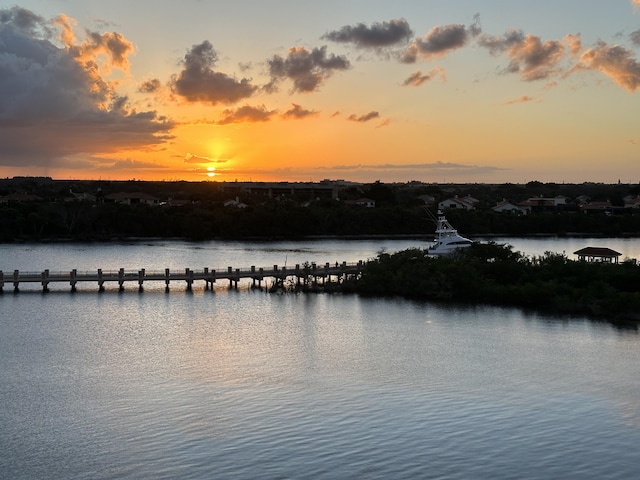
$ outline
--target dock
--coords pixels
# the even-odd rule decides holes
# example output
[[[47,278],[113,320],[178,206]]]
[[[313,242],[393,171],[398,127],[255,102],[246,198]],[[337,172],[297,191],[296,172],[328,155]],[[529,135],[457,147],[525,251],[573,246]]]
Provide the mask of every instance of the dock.
[[[264,280],[272,278],[275,285],[284,285],[285,281],[290,280],[296,285],[306,285],[310,284],[321,285],[333,281],[339,283],[349,278],[355,278],[361,274],[366,262],[360,261],[356,263],[345,262],[332,264],[326,263],[320,266],[315,263],[296,264],[294,268],[276,265],[266,268],[234,268],[230,266],[225,269],[211,269],[206,267],[199,270],[187,268],[178,271],[167,268],[156,271],[144,269],[132,270],[123,269],[111,270],[79,271],[75,269],[68,271],[54,272],[47,269],[35,272],[26,272],[15,270],[11,273],[6,273],[0,270],[0,293],[4,290],[5,285],[13,286],[14,293],[20,292],[20,284],[40,284],[43,292],[49,291],[49,285],[59,283],[68,284],[72,292],[76,291],[78,285],[84,283],[95,283],[98,291],[105,291],[105,284],[116,284],[119,291],[125,291],[125,284],[133,284],[142,292],[144,283],[153,282],[163,282],[167,292],[172,282],[185,282],[187,292],[191,291],[195,282],[204,282],[205,290],[212,289],[217,281],[229,281],[229,288],[237,289],[241,280],[250,280],[252,288],[261,288]]]

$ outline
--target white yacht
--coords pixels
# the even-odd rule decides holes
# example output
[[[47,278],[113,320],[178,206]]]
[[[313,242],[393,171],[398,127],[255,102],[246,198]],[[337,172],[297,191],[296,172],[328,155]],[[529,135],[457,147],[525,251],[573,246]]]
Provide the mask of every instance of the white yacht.
[[[433,255],[447,255],[452,253],[459,249],[469,247],[473,242],[469,239],[459,235],[456,229],[452,227],[445,217],[442,211],[438,211],[437,214],[435,235],[436,233],[436,237],[433,243],[428,249],[428,254]]]

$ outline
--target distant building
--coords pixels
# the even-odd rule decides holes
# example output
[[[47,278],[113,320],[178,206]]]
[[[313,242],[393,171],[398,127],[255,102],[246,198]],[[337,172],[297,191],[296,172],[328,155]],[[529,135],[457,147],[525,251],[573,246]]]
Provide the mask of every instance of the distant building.
[[[610,201],[606,200],[607,201],[594,201],[583,204],[579,207],[582,212],[587,214],[594,213],[602,213],[610,215],[612,213],[613,207]]]
[[[0,204],[6,204],[14,202],[28,202],[39,201],[43,199],[38,196],[25,193],[12,193],[4,196],[0,196]]]
[[[422,201],[425,205],[431,205],[435,203],[435,197],[432,196],[427,194],[422,195],[418,196],[418,199]]]
[[[611,249],[603,247],[586,247],[573,253],[578,256],[579,261],[585,261],[592,262],[596,261],[610,263],[618,263],[618,259],[622,254]]]
[[[552,211],[558,209],[558,207],[563,206],[567,204],[567,198],[563,196],[549,197],[532,197],[524,201],[518,203],[517,206],[529,212],[536,211]]]
[[[355,205],[361,206],[367,208],[375,208],[376,204],[377,203],[373,200],[368,198],[361,198],[355,201]]]
[[[286,196],[303,196],[309,198],[328,198],[337,199],[339,196],[339,190],[351,184],[344,181],[323,181],[321,182],[302,182],[298,183],[282,182],[223,182],[217,185],[221,192],[230,195],[242,195],[261,196],[269,198],[274,198]]]
[[[241,202],[237,196],[235,199],[229,199],[224,202],[223,205],[226,208],[234,208],[243,209],[248,207],[249,206],[245,203]]]
[[[104,198],[105,202],[112,202],[130,205],[141,204],[151,205],[155,206],[160,204],[160,199],[151,195],[141,192],[125,193],[127,192],[121,192],[117,193],[113,193],[105,196]]]
[[[637,209],[640,208],[640,195],[633,197],[625,197],[624,209],[625,208]]]
[[[492,209],[494,211],[500,213],[508,213],[518,215],[526,215],[528,212],[528,210],[520,207],[510,202],[505,199],[501,200],[503,201],[497,203]]]
[[[471,210],[475,209],[475,204],[479,202],[478,200],[468,195],[468,196],[461,198],[457,196],[441,201],[438,205],[438,209],[442,210],[454,208],[458,209]]]

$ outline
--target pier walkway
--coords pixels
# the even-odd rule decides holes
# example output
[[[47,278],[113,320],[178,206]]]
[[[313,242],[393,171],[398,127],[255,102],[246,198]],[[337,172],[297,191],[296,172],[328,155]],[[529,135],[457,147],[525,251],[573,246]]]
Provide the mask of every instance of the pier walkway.
[[[21,283],[40,284],[44,292],[48,292],[50,284],[65,283],[69,285],[72,291],[76,291],[77,285],[83,283],[95,283],[100,291],[104,291],[106,283],[117,284],[120,291],[124,291],[126,283],[134,283],[139,291],[143,291],[143,284],[147,282],[164,282],[167,292],[171,282],[185,282],[187,291],[192,290],[194,282],[205,282],[205,289],[212,288],[217,281],[224,280],[229,281],[229,288],[237,288],[240,281],[249,278],[252,287],[261,287],[265,278],[272,278],[276,284],[283,285],[288,278],[299,285],[312,283],[322,285],[326,282],[335,281],[339,283],[346,279],[359,276],[366,262],[361,261],[357,263],[326,264],[320,267],[314,263],[301,265],[297,264],[294,268],[275,265],[271,268],[257,268],[253,266],[247,269],[229,267],[225,270],[220,270],[205,268],[201,270],[193,270],[189,268],[179,271],[171,270],[167,268],[162,271],[132,270],[121,269],[114,271],[98,269],[97,271],[78,271],[74,269],[67,272],[53,272],[46,270],[39,272],[23,272],[15,269],[12,273],[6,273],[0,270],[0,293],[6,285],[13,285],[14,292],[18,292]]]

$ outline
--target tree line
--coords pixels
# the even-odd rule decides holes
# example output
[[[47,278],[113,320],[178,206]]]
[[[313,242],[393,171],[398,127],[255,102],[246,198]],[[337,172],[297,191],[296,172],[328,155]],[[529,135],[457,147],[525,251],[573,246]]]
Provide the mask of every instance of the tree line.
[[[0,205],[0,242],[61,239],[83,241],[103,241],[122,238],[142,237],[181,238],[193,240],[263,238],[261,239],[300,238],[312,236],[372,236],[424,235],[426,239],[433,235],[435,225],[425,211],[425,207],[417,205],[390,205],[373,208],[365,208],[327,199],[317,201],[305,206],[293,201],[272,201],[241,208],[225,208],[220,201],[200,202],[177,206],[128,205],[115,203],[63,202],[23,202]],[[447,212],[450,222],[461,232],[468,236],[479,235],[521,236],[535,234],[569,235],[576,234],[617,236],[638,234],[640,230],[640,215],[586,215],[574,212],[530,214],[524,217],[490,211],[454,211]]]

